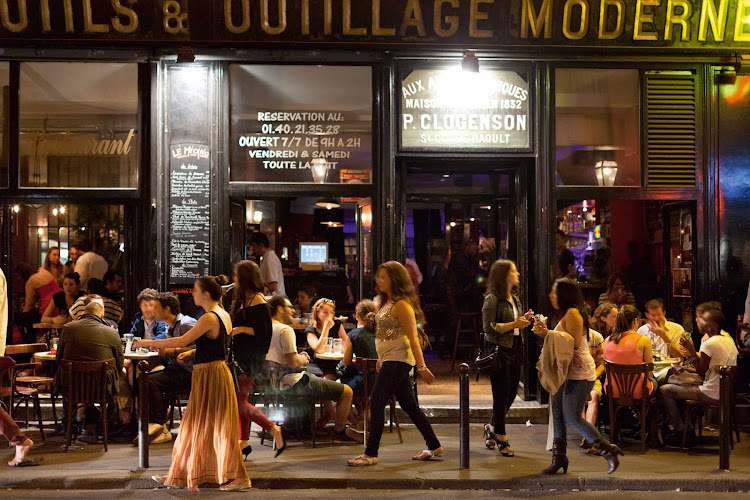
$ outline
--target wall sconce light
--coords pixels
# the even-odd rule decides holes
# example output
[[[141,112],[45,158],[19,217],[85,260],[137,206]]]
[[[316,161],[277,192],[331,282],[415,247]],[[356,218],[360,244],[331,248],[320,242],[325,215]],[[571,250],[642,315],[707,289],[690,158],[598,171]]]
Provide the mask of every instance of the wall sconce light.
[[[462,63],[462,70],[467,72],[478,73],[479,71],[479,62],[475,52],[471,51],[466,51],[463,56]]]
[[[195,63],[195,54],[192,47],[184,45],[180,47],[177,52],[177,57],[176,61],[178,64],[189,63]]]
[[[259,224],[262,222],[263,218],[263,212],[259,210],[255,210],[253,213],[253,219],[254,223]]]
[[[598,185],[609,187],[614,186],[615,181],[618,169],[618,165],[615,161],[607,160],[601,160],[594,165]]]
[[[60,206],[59,210],[60,214],[65,214],[66,212],[66,208],[64,206]]]
[[[53,208],[52,213],[54,217],[55,215],[55,218],[58,214],[58,210],[57,208]]]
[[[261,224],[264,215],[262,210],[259,210],[255,204],[255,200],[246,200],[246,224]]]
[[[332,198],[322,198],[314,204],[319,207],[325,208],[328,210],[335,208],[339,208],[340,206],[339,200]]]
[[[314,182],[322,184],[326,182],[327,173],[328,173],[329,164],[325,158],[321,157],[317,157],[311,160],[311,170]]]
[[[12,209],[14,213],[18,214],[20,210],[20,206],[16,204],[17,205],[13,205]]]
[[[334,221],[324,221],[320,224],[324,225],[329,228],[340,228],[344,227],[342,222]]]

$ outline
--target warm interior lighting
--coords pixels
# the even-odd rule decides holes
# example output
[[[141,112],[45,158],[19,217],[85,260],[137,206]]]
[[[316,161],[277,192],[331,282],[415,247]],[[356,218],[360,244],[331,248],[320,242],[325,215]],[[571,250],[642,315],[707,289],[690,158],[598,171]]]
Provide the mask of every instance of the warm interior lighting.
[[[59,210],[59,211],[61,214],[65,214],[66,212],[66,208],[63,206],[61,206]]]
[[[58,214],[58,209],[56,208],[55,207],[52,211],[53,216],[57,216]]]
[[[323,221],[325,222],[321,222],[321,224],[326,226],[329,228],[340,228],[344,227],[342,222],[334,221]]]
[[[618,168],[616,161],[607,160],[603,160],[595,163],[595,173],[598,185],[609,187],[614,186]]]
[[[452,228],[456,226],[456,222],[455,221],[451,221],[449,225],[450,225],[451,229]]]
[[[178,49],[176,62],[179,64],[187,63],[191,63],[195,62],[195,54],[191,46],[182,46]]]
[[[463,56],[462,63],[462,70],[468,72],[475,73],[479,73],[479,62],[475,52],[471,51],[466,51]]]
[[[19,213],[20,210],[20,206],[18,205],[13,205],[12,209],[14,213]]]
[[[340,206],[339,200],[332,198],[322,198],[315,203],[316,206],[324,208],[328,210],[335,208],[339,208]]]
[[[254,223],[259,224],[262,222],[263,218],[263,212],[259,210],[255,210],[253,213],[253,219]]]
[[[325,183],[327,175],[329,165],[326,159],[321,157],[317,157],[311,160],[311,170],[314,183]]]

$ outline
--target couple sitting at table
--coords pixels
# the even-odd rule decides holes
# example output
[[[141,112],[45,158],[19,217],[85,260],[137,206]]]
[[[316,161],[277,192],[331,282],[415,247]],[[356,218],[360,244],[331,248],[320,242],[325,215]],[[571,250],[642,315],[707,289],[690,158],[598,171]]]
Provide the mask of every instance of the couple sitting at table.
[[[294,309],[288,298],[282,294],[271,297],[268,303],[272,316],[272,338],[263,368],[257,378],[257,384],[278,391],[280,395],[307,396],[325,401],[331,401],[332,410],[335,420],[334,430],[337,440],[363,442],[363,435],[346,425],[351,409],[353,394],[352,388],[329,377],[318,376],[306,370],[310,363],[310,356],[307,351],[297,353],[296,336],[291,326]],[[326,337],[331,328],[329,323],[325,331]],[[330,313],[325,310],[327,320]]]

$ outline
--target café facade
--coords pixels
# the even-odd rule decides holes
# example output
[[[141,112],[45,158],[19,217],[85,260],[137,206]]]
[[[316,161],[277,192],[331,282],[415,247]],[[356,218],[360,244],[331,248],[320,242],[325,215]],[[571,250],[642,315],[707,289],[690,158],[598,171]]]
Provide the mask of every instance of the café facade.
[[[137,0],[0,0],[0,84],[4,88],[0,197],[2,208],[2,265],[15,301],[23,292],[23,284],[10,278],[19,261],[40,266],[49,247],[58,246],[65,259],[76,238],[86,237],[124,274],[131,316],[136,292],[147,285],[185,293],[198,275],[228,273],[232,263],[251,255],[250,234],[264,232],[284,264],[289,296],[310,281],[349,305],[373,293],[373,271],[386,259],[412,259],[422,271],[422,298],[435,341],[452,344],[450,313],[462,299],[444,288],[451,259],[475,241],[482,270],[498,257],[514,259],[521,273],[523,302],[545,314],[552,312],[546,294],[559,271],[555,234],[562,229],[576,258],[575,269],[594,308],[607,273],[628,272],[642,298],[662,297],[671,317],[689,324],[694,304],[713,298],[735,303],[750,261],[746,221],[750,94],[750,0]],[[528,342],[524,397],[538,396],[533,366],[538,345]]]

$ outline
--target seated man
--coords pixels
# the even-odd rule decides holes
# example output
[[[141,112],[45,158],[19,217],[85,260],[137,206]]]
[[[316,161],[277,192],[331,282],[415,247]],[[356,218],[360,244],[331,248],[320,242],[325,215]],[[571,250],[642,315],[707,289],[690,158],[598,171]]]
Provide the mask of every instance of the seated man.
[[[97,295],[104,305],[104,314],[103,318],[106,323],[117,330],[119,324],[123,317],[124,313],[121,307],[113,300],[99,295],[90,293],[90,295]],[[70,308],[69,312],[73,319],[76,320],[80,318],[84,313],[85,303],[85,296],[77,299]],[[92,288],[91,283],[88,288]]]
[[[733,339],[729,336],[722,335],[720,326],[724,319],[723,313],[719,310],[710,307],[696,316],[696,323],[700,332],[705,334],[709,337],[700,345],[700,353],[696,353],[695,348],[691,340],[685,338],[681,343],[680,352],[685,356],[696,359],[695,368],[700,376],[705,377],[701,386],[691,386],[668,384],[662,387],[659,392],[671,424],[675,432],[669,436],[667,441],[668,445],[680,447],[684,426],[689,424],[682,421],[682,416],[678,406],[678,401],[688,399],[718,402],[720,395],[720,385],[718,367],[726,365],[731,366],[736,366],[738,353]]]
[[[295,332],[290,326],[294,309],[288,298],[283,295],[274,295],[269,302],[272,313],[273,330],[271,342],[264,367],[258,379],[270,382],[272,374],[276,376],[281,394],[304,395],[319,399],[336,401],[334,430],[336,438],[342,441],[351,441],[364,442],[363,434],[346,426],[352,404],[353,392],[350,386],[300,371],[311,362],[307,353],[297,353]]]
[[[180,353],[174,348],[160,349],[160,356],[164,366],[163,370],[152,370],[149,379],[149,434],[152,443],[160,443],[172,441],[172,435],[165,425],[167,421],[167,403],[164,397],[164,393],[186,393],[190,391],[193,366],[189,357]],[[157,294],[153,303],[153,309],[156,321],[162,322],[166,325],[167,330],[162,338],[169,338],[180,337],[191,329],[196,323],[196,319],[182,314],[177,296],[169,292]],[[194,349],[194,344],[183,350],[184,351]]]
[[[110,411],[108,419],[113,425],[117,420],[118,407],[115,401],[115,397],[118,392],[118,382],[121,377],[124,359],[121,349],[121,342],[118,333],[104,321],[104,305],[101,297],[97,295],[88,295],[84,297],[84,304],[83,314],[77,319],[66,324],[63,328],[59,338],[56,359],[59,367],[64,360],[77,361],[101,361],[115,358],[116,369],[108,374],[107,387],[108,406]],[[98,412],[87,409],[84,425],[85,430],[84,435],[80,440],[87,443],[96,443],[98,438],[95,429],[98,418]],[[67,389],[67,381],[59,368],[55,377],[55,390],[64,395]],[[67,402],[64,396],[63,404],[66,408]]]
[[[640,327],[637,331],[640,335],[648,337],[652,343],[652,350],[654,355],[660,355],[662,359],[671,358],[683,358],[679,351],[680,343],[680,339],[687,335],[684,329],[681,325],[666,320],[662,301],[658,299],[649,300],[645,305],[647,323]],[[669,366],[654,369],[654,376],[659,385],[662,385],[665,381]]]
[[[104,289],[102,295],[103,297],[111,299],[119,304],[121,304],[124,298],[123,287],[123,276],[121,272],[112,269],[107,271],[102,279],[104,283]]]
[[[146,288],[138,294],[137,300],[140,310],[135,316],[132,328],[129,333],[139,338],[149,340],[166,338],[167,324],[156,319],[154,309],[154,302],[159,294],[154,288]]]

